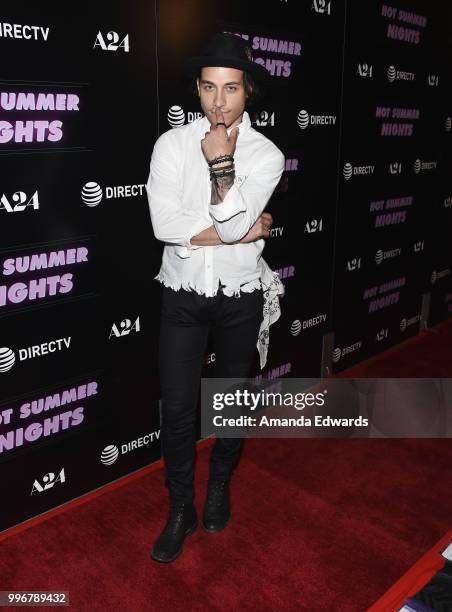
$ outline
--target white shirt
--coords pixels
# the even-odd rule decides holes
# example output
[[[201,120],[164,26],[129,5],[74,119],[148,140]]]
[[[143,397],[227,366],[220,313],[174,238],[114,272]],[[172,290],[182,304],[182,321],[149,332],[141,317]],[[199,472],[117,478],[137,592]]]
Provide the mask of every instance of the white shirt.
[[[248,112],[244,111],[234,154],[235,181],[220,204],[211,205],[211,184],[208,165],[201,148],[201,140],[210,129],[210,121],[204,116],[190,123],[165,132],[156,140],[150,163],[150,172],[146,187],[154,236],[165,243],[160,270],[154,279],[177,291],[181,287],[210,297],[216,295],[220,281],[227,286],[222,289],[226,295],[240,297],[240,291],[249,292],[262,287],[264,291],[264,314],[257,346],[261,356],[261,369],[265,363],[269,340],[268,328],[280,315],[278,295],[284,295],[284,287],[277,274],[271,270],[261,255],[265,244],[264,238],[249,243],[231,244],[244,237],[263,211],[281,177],[285,164],[284,155],[274,143],[252,127]],[[191,244],[190,239],[213,224],[221,240],[226,244],[203,246]],[[233,128],[227,128],[228,135]]]

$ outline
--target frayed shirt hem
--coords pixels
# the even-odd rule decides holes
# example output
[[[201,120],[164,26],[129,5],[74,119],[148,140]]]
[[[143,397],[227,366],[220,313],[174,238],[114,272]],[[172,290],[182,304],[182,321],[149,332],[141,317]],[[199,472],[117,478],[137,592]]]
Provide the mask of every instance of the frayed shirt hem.
[[[241,285],[239,284],[226,284],[222,289],[224,294],[229,297],[240,297],[241,292],[250,293],[255,290],[262,288],[261,280],[258,278],[254,280]],[[181,289],[190,291],[194,291],[199,295],[207,295],[205,291],[189,281],[177,282],[172,282],[168,280],[164,273],[161,271],[153,278],[165,286],[177,291]],[[217,295],[219,286],[217,285],[213,293],[213,297]]]

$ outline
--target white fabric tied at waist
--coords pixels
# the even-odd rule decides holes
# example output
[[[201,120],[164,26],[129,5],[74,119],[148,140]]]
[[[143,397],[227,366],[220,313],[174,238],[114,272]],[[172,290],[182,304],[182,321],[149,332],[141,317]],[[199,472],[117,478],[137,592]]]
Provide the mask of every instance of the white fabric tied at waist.
[[[262,266],[262,271],[261,280],[264,300],[263,309],[263,318],[258,335],[257,347],[260,355],[260,366],[262,370],[266,363],[269,343],[269,327],[280,318],[281,312],[279,300],[279,296],[284,296],[285,290],[284,286],[277,272],[271,270],[265,260],[261,257],[260,261]]]

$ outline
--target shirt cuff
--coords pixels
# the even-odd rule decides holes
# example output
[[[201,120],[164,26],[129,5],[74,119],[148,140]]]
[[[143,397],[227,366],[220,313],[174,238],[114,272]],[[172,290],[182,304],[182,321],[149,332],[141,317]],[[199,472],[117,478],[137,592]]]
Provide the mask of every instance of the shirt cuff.
[[[176,252],[179,257],[183,258],[187,258],[191,256],[191,251],[197,249],[202,248],[203,245],[195,245],[191,244],[190,239],[194,236],[198,234],[212,225],[212,221],[205,219],[200,219],[198,222],[191,226],[189,234],[186,237],[181,244],[176,246]]]
[[[183,245],[190,249],[197,249],[202,247],[202,245],[193,245],[190,241],[190,239],[198,234],[212,225],[212,223],[209,219],[203,218],[193,225],[191,225],[189,233],[183,242]]]
[[[242,198],[239,190],[235,182],[228,191],[223,201],[218,204],[208,204],[209,213],[215,220],[220,222],[229,220],[232,217],[241,212],[245,212],[247,210]]]

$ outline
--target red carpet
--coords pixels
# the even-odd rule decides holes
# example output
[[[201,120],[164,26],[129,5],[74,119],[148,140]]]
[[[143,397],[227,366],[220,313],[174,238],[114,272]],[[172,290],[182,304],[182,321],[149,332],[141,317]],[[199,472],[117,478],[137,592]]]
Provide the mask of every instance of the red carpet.
[[[324,440],[307,439],[261,440],[247,439],[242,460],[232,482],[233,520],[224,532],[208,535],[201,528],[186,540],[184,554],[172,564],[157,564],[148,557],[149,548],[163,525],[167,509],[167,495],[161,470],[154,470],[128,483],[11,536],[1,542],[0,572],[2,590],[68,590],[72,610],[210,610],[253,609],[362,612],[371,606],[452,527],[452,445],[449,440]],[[349,376],[450,376],[452,325],[438,325],[439,334],[426,334],[358,368],[344,373]],[[199,448],[197,467],[197,507],[202,510],[209,446]]]
[[[452,543],[452,528],[426,553],[380,598],[369,608],[369,612],[390,612],[393,610],[399,610],[409,597],[415,596],[438,572],[444,568],[445,563],[445,559],[442,555],[443,551]],[[443,603],[442,611],[447,612],[451,609]]]

